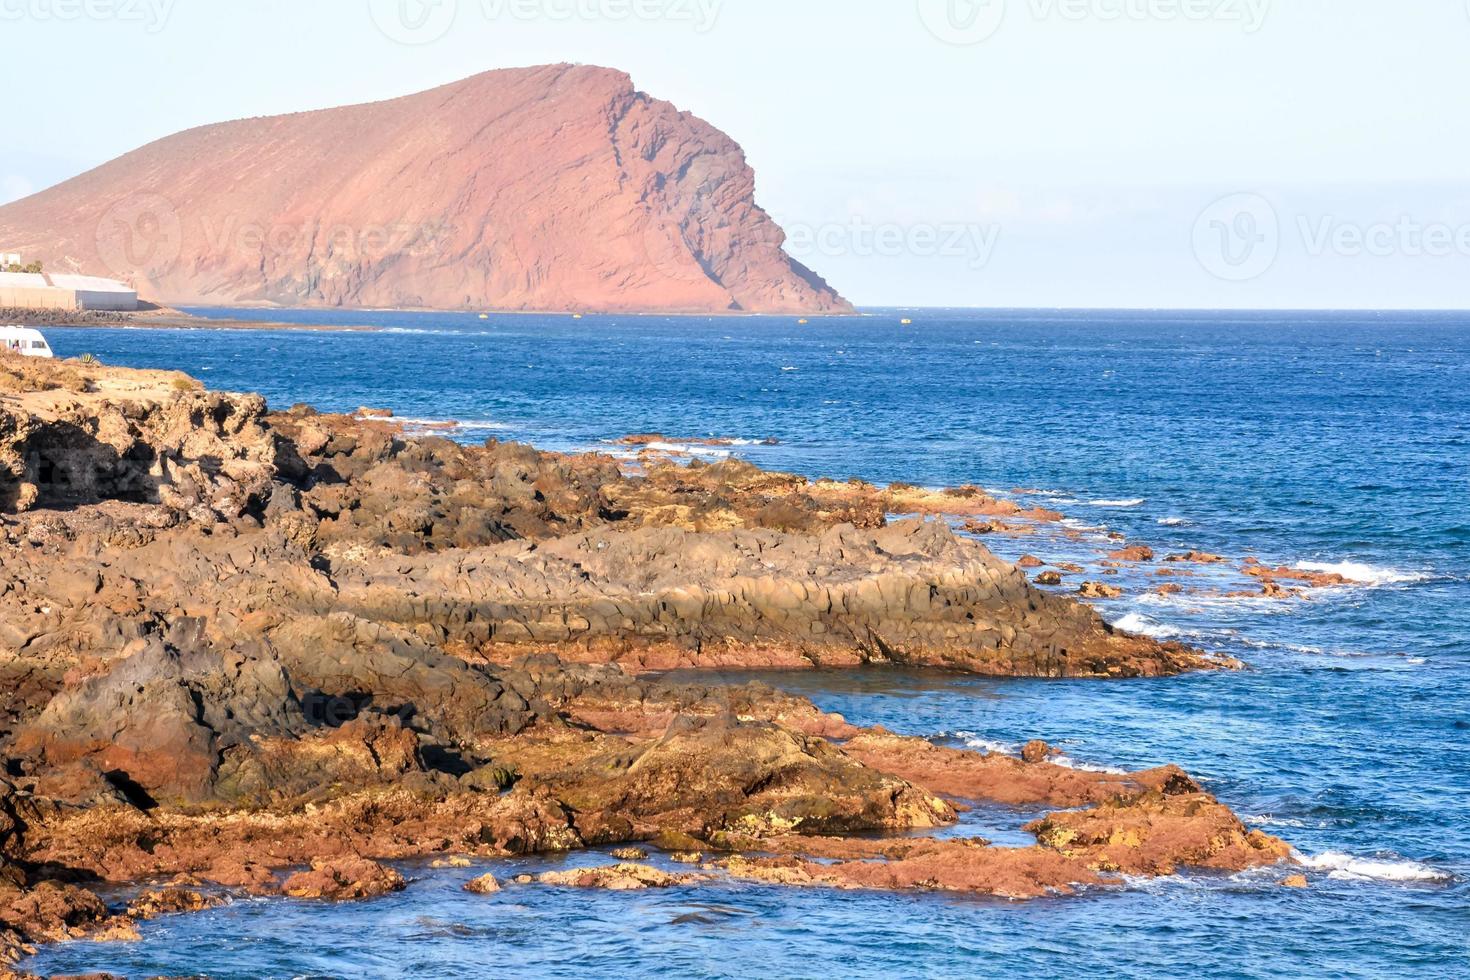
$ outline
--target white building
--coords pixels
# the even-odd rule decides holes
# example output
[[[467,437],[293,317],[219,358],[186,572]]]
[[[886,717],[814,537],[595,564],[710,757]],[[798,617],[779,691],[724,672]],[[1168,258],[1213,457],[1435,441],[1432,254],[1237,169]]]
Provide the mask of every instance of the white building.
[[[134,289],[118,281],[96,277],[68,274],[54,274],[46,277],[54,288],[73,294],[76,310],[135,311],[138,307],[137,293]]]
[[[136,290],[122,283],[104,278],[66,274],[36,274],[0,272],[0,308],[77,311],[95,310],[104,311],[136,311],[138,307]]]

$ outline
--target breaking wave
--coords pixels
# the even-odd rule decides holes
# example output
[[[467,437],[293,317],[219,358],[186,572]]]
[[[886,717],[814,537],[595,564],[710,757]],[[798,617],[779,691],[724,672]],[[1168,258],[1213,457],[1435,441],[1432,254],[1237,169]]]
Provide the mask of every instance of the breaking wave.
[[[455,432],[470,431],[502,431],[510,428],[507,424],[486,420],[459,420],[394,417],[381,420],[400,424],[406,428],[428,430],[439,430]]]
[[[1179,629],[1158,622],[1136,612],[1125,615],[1111,624],[1117,629],[1127,632],[1159,639],[1177,636],[1181,633]]]
[[[1360,881],[1377,881],[1401,883],[1444,883],[1454,879],[1451,874],[1420,863],[1404,859],[1372,859],[1360,858],[1339,852],[1328,852],[1315,856],[1295,855],[1298,861],[1312,870],[1329,872],[1329,877],[1337,880]]]
[[[1297,570],[1327,574],[1336,574],[1354,582],[1372,586],[1409,583],[1426,581],[1433,576],[1422,572],[1407,572],[1391,568],[1350,561],[1332,563],[1303,561],[1296,564]]]

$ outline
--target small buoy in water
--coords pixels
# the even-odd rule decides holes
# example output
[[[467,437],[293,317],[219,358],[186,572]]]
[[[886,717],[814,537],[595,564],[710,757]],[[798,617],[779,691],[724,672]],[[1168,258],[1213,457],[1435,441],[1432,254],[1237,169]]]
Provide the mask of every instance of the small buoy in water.
[[[488,320],[490,315],[483,313],[479,315],[479,319],[484,320]]]
[[[912,319],[906,318],[901,320],[901,325],[910,325],[913,323]]]
[[[573,314],[572,318],[578,320],[582,319],[583,315],[579,313],[577,314]]]
[[[806,319],[801,319],[798,321],[799,325],[807,325],[810,321]]]

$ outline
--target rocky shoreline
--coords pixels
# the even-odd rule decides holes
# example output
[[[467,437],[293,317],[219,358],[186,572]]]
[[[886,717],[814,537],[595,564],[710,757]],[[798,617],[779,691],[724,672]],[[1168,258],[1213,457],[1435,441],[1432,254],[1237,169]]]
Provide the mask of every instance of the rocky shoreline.
[[[1026,899],[1194,867],[1225,871],[1292,863],[1286,843],[1251,829],[1175,767],[1123,776],[1058,766],[1040,741],[1019,757],[962,750],[854,725],[767,685],[725,682],[721,670],[928,667],[990,675],[1110,680],[1240,666],[1197,650],[1116,631],[1075,598],[1047,592],[950,523],[995,521],[1019,511],[972,487],[941,491],[807,480],[729,460],[713,465],[650,459],[634,474],[606,455],[567,456],[491,441],[480,447],[409,436],[391,419],[323,415],[303,406],[272,413],[258,396],[212,392],[179,374],[5,359],[0,375],[0,727],[6,767],[0,783],[0,946],[12,960],[37,943],[77,937],[129,938],[142,918],[211,907],[223,890],[327,899],[366,898],[405,886],[384,861],[439,855],[455,860],[643,844],[683,856],[698,869],[675,875],[629,862],[526,885],[637,888],[733,879],[788,886],[951,890]],[[1026,826],[1038,843],[1025,849],[931,835],[981,802],[1056,811]],[[101,884],[148,886],[124,907],[102,902]]]
[[[85,328],[140,328],[166,330],[282,330],[313,332],[378,332],[383,328],[365,325],[347,326],[202,317],[169,308],[145,304],[147,308],[134,312],[48,310],[20,308],[0,308],[0,323],[13,323],[50,329]]]

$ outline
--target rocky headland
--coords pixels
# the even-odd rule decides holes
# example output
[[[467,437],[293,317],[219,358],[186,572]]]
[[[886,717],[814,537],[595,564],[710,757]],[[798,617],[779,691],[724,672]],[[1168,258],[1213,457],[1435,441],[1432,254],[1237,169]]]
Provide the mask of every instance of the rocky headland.
[[[450,85],[389,101],[205,126],[157,141],[46,191],[0,208],[0,241],[55,270],[128,278],[142,298],[175,304],[316,306],[463,310],[835,314],[854,309],[825,282],[782,250],[786,235],[755,200],[755,176],[738,144],[711,124],[637,90],[627,74],[605,68],[564,64],[486,72]]]
[[[392,419],[322,415],[303,405],[273,413],[258,396],[210,392],[185,375],[0,358],[0,943],[12,958],[34,943],[77,937],[129,938],[142,918],[208,908],[236,892],[322,899],[371,898],[408,884],[386,861],[436,856],[487,864],[471,891],[494,894],[496,856],[652,846],[692,866],[675,873],[628,861],[503,886],[652,888],[736,879],[784,886],[950,890],[1017,898],[1062,894],[1189,867],[1231,871],[1290,862],[1287,844],[1251,829],[1176,767],[1125,776],[1059,765],[1039,740],[1018,756],[966,750],[852,725],[799,697],[722,674],[735,669],[879,669],[886,664],[1037,678],[1141,679],[1236,665],[1187,647],[1118,632],[1073,597],[1047,592],[953,525],[1020,511],[972,487],[941,491],[807,480],[730,460],[714,465],[647,459],[634,470],[605,455],[558,455],[494,441],[476,447],[407,434]],[[1050,813],[1027,824],[1037,843],[1013,848],[933,834],[978,801]],[[96,893],[100,885],[136,885],[131,902],[107,904]]]

